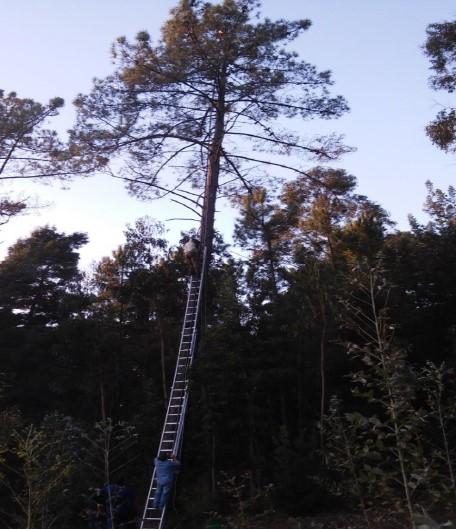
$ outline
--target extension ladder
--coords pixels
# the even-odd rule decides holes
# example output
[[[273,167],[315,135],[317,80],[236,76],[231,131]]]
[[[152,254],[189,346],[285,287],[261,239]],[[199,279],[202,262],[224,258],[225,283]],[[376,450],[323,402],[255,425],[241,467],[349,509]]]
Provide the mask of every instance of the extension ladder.
[[[185,315],[182,330],[177,361],[164,424],[159,445],[158,453],[165,452],[176,455],[180,454],[184,424],[188,401],[189,369],[192,365],[197,339],[197,328],[203,282],[203,278],[197,278],[192,276],[190,280]],[[154,469],[141,523],[140,529],[162,529],[166,513],[166,507],[161,511],[153,507],[154,498],[157,483]]]

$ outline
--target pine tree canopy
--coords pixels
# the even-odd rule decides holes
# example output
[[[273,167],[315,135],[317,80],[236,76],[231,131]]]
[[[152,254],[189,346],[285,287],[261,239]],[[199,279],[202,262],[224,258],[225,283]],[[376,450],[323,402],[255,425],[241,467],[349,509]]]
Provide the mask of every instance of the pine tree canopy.
[[[241,181],[249,188],[260,174],[258,168],[264,163],[298,172],[302,171],[299,163],[287,164],[283,157],[294,154],[326,159],[338,156],[345,148],[338,137],[305,139],[280,129],[279,118],[322,119],[336,118],[347,110],[347,104],[341,96],[332,97],[328,89],[332,82],[329,71],[319,71],[286,46],[310,27],[310,21],[260,20],[257,11],[260,3],[255,0],[225,0],[219,3],[181,0],[162,29],[161,39],[154,44],[146,31],[139,32],[134,43],[121,36],[113,46],[113,54],[116,66],[114,73],[104,79],[96,80],[90,95],[79,95],[75,102],[78,109],[77,124],[71,132],[72,151],[99,158],[98,168],[106,167],[108,159],[122,159],[114,165],[115,174],[128,180],[132,191],[138,194],[148,193],[152,186],[155,193],[185,188],[189,185],[204,182],[209,171],[216,180],[214,186],[218,187]],[[176,181],[160,182],[159,175],[165,171],[174,173]]]
[[[427,29],[427,39],[425,45],[425,53],[429,57],[434,74],[430,78],[431,87],[436,90],[446,90],[452,94],[456,88],[456,21],[430,24]],[[444,151],[456,152],[456,109],[453,107],[448,107],[438,112],[434,120],[426,127],[426,131],[432,142]]]

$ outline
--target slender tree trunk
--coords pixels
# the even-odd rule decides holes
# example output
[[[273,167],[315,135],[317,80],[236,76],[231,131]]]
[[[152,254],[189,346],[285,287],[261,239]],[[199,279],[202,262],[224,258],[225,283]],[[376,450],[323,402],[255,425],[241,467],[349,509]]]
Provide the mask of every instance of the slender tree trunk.
[[[111,436],[110,432],[106,427],[106,422],[105,424],[104,462],[105,479],[107,486],[108,498],[108,502],[109,516],[111,520],[111,525],[112,529],[114,529],[113,511],[112,504],[111,486],[110,471],[110,446]]]
[[[301,344],[299,343],[297,354],[296,362],[297,366],[296,374],[297,380],[297,419],[298,431],[301,432],[303,427],[303,394],[302,389],[303,385],[302,368],[302,363]]]
[[[216,449],[215,435],[212,431],[211,444],[211,495],[214,499],[215,496],[216,490]]]
[[[249,457],[249,463],[252,468],[256,468],[255,459],[256,461],[255,454],[256,456],[255,443],[255,432],[256,428],[255,421],[254,410],[253,395],[251,394],[247,397],[249,398],[248,409],[248,435]]]
[[[165,406],[167,405],[168,395],[167,391],[166,378],[165,354],[165,344],[163,327],[162,322],[158,317],[157,322],[159,334],[160,346],[160,357],[161,365],[162,383],[163,395]]]
[[[32,495],[33,495],[31,482],[28,478],[27,481],[27,516],[26,529],[33,529],[32,518],[33,511],[32,508]]]
[[[438,408],[438,412],[439,422],[442,434],[444,444],[445,454],[447,465],[449,472],[452,490],[454,496],[456,493],[456,483],[453,468],[451,455],[447,435],[446,428],[439,396]]]
[[[285,396],[283,392],[281,392],[280,395],[280,400],[281,418],[281,422],[284,427],[288,430],[288,426],[286,408],[286,403]]]
[[[369,519],[367,506],[364,498],[363,489],[360,483],[353,456],[351,447],[344,430],[342,426],[341,435],[343,439],[345,452],[347,459],[349,463],[350,472],[352,476],[358,498],[359,499],[364,518],[366,522],[368,529],[371,529],[371,524]]]
[[[388,413],[390,416],[393,427],[397,458],[399,463],[403,489],[405,494],[407,506],[411,524],[414,529],[416,528],[414,517],[411,493],[408,481],[405,456],[403,446],[404,444],[397,412],[397,403],[393,388],[390,382],[390,377],[388,371],[386,358],[385,354],[386,350],[382,334],[381,325],[375,303],[375,294],[373,281],[371,276],[370,283],[370,299],[377,342],[377,346],[380,356],[380,360],[388,398]]]
[[[226,72],[222,71],[218,85],[218,95],[217,102],[213,102],[216,106],[216,115],[214,131],[208,156],[208,163],[205,190],[203,209],[203,218],[201,234],[201,239],[204,247],[206,247],[206,269],[211,259],[213,243],[215,212],[215,208],[218,186],[220,167],[220,158],[222,154],[222,146],[224,135],[225,97],[225,84]]]
[[[333,271],[336,271],[336,264],[335,259],[334,246],[331,234],[327,232],[326,237],[327,235],[327,240],[329,251],[329,255],[331,264]]]
[[[105,395],[103,377],[102,370],[100,369],[99,387],[100,395],[100,400],[101,416],[103,421],[107,420],[106,419],[106,406]]]
[[[327,320],[326,313],[326,308],[324,298],[324,294],[320,292],[320,311],[322,322],[322,326],[320,338],[320,381],[321,385],[320,406],[320,446],[326,460],[326,457],[324,447],[324,418],[326,403],[326,377],[325,366],[326,362],[325,358],[326,354]]]
[[[278,291],[276,273],[273,259],[273,255],[272,244],[270,238],[267,238],[266,242],[268,250],[268,266],[269,274],[274,296],[277,297],[278,295]]]

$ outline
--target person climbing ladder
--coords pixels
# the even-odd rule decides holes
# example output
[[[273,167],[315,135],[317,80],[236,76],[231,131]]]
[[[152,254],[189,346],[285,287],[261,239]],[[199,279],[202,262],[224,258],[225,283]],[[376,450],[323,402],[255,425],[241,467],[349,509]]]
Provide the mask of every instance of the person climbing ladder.
[[[181,241],[184,243],[183,248],[184,255],[190,265],[191,275],[199,277],[200,273],[200,242],[196,237],[190,236],[192,237],[186,237]]]
[[[159,456],[154,459],[156,477],[157,481],[157,486],[154,498],[154,508],[161,510],[163,510],[167,503],[168,502],[175,476],[180,466],[180,463],[173,454],[169,460],[167,456],[163,451]]]

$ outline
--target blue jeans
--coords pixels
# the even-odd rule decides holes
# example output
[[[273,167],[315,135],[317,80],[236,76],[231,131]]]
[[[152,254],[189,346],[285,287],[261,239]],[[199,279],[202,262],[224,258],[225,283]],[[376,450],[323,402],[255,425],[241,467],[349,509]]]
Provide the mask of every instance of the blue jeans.
[[[154,498],[154,508],[163,509],[166,505],[168,501],[171,491],[173,482],[171,481],[161,483],[157,483],[157,487]]]

